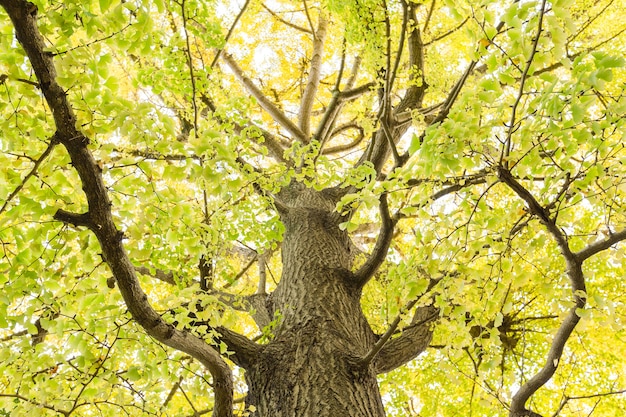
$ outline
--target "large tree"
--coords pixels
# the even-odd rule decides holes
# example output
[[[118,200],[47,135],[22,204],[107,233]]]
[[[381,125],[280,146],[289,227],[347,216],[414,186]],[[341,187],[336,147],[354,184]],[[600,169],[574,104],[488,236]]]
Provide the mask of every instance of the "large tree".
[[[92,1],[0,0],[0,173],[0,363],[0,415],[192,415],[280,417],[419,415],[560,416],[617,415],[626,407],[624,253],[626,235],[625,64],[625,4],[612,0],[387,1],[363,0],[292,1],[106,0]]]

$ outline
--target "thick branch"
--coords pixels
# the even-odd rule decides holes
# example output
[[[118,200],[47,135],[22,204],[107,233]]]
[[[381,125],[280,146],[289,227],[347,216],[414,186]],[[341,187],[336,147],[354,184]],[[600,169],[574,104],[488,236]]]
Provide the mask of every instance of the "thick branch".
[[[305,141],[309,142],[310,131],[311,113],[313,106],[315,97],[320,81],[323,50],[327,27],[328,22],[324,16],[320,15],[317,29],[313,37],[313,50],[309,70],[309,76],[301,100],[299,115],[299,126],[304,135]]]
[[[581,262],[582,262],[596,254],[600,252],[608,249],[612,246],[626,239],[626,228],[616,233],[610,234],[609,237],[601,241],[595,242],[589,245],[585,248],[579,252],[575,253],[576,258]]]
[[[214,417],[232,417],[233,386],[231,369],[215,350],[202,340],[188,333],[177,330],[172,326],[164,322],[150,304],[138,281],[134,268],[123,247],[121,236],[113,220],[110,200],[99,168],[92,154],[87,147],[89,141],[76,127],[76,118],[63,88],[57,83],[56,72],[51,54],[47,52],[45,42],[36,25],[37,7],[33,4],[23,0],[0,0],[0,4],[6,10],[12,21],[16,32],[16,37],[23,47],[30,61],[46,101],[52,112],[57,130],[56,135],[60,143],[64,145],[79,176],[87,199],[89,222],[84,221],[85,217],[62,211],[56,217],[90,227],[100,242],[104,257],[117,281],[121,293],[134,320],[144,328],[148,334],[164,344],[187,353],[196,358],[207,367],[213,377],[215,396]]]
[[[345,90],[339,93],[341,98],[344,100],[352,100],[359,97],[364,94],[372,91],[376,84],[375,82],[370,82],[363,85],[356,87],[352,89]]]
[[[374,369],[377,374],[389,372],[405,364],[419,355],[427,348],[432,338],[432,321],[436,319],[439,315],[439,311],[436,307],[430,306],[425,306],[417,309],[413,318],[411,325],[402,330],[400,336],[383,343],[373,361]],[[395,331],[395,328],[390,327],[389,330]],[[381,338],[377,344],[383,339]]]
[[[401,101],[395,109],[394,114],[402,113],[404,111],[421,107],[421,106],[427,86],[425,79],[424,54],[424,48],[419,27],[416,23],[417,22],[416,9],[417,5],[411,2],[406,6],[403,2],[403,7],[407,7],[406,13],[408,13],[409,20],[413,22],[413,26],[409,26],[410,30],[408,38],[409,64],[411,71],[410,85]]]
[[[140,273],[140,274],[155,278],[161,281],[172,285],[176,285],[176,282],[174,278],[174,274],[171,271],[167,272],[162,270],[158,270],[152,271],[147,267],[143,266],[135,266],[134,268],[136,272]]]
[[[220,326],[215,329],[220,333],[216,341],[218,342],[222,341],[227,345],[228,349],[234,352],[228,356],[235,364],[245,369],[251,366],[261,350],[261,346],[253,342],[246,337],[225,327]]]
[[[58,209],[53,218],[64,223],[70,224],[76,227],[85,227],[89,229],[94,229],[94,224],[91,219],[89,213],[85,213],[79,214],[66,211],[62,209]]]
[[[239,81],[252,96],[256,99],[259,104],[274,120],[277,123],[289,132],[296,140],[304,141],[306,137],[303,131],[290,120],[282,111],[278,109],[244,73],[242,69],[238,65],[232,56],[226,52],[222,52],[222,59],[228,66]]]

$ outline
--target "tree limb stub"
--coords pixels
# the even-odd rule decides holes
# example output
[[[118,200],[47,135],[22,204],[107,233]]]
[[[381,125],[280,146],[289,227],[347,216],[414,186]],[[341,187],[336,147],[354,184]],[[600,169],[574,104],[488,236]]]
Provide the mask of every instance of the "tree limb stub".
[[[38,29],[36,20],[37,6],[25,0],[0,0],[0,4],[7,12],[14,26],[17,38],[27,54],[46,101],[52,112],[57,131],[56,136],[58,140],[66,149],[73,165],[80,177],[89,207],[88,214],[75,214],[64,211],[57,212],[56,217],[74,224],[89,227],[99,240],[104,256],[118,283],[120,291],[133,318],[153,337],[164,344],[192,355],[207,367],[214,379],[215,403],[213,417],[232,417],[233,389],[232,372],[226,363],[215,350],[202,340],[187,333],[180,331],[165,323],[148,302],[147,297],[140,286],[134,268],[125,251],[111,213],[111,205],[101,172],[92,154],[87,147],[89,141],[76,127],[76,118],[65,92],[56,80],[57,76],[52,54],[45,51],[45,42]]]

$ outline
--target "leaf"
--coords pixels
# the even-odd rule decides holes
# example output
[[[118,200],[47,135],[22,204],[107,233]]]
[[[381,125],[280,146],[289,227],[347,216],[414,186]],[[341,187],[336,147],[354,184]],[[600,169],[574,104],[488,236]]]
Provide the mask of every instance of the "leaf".
[[[131,381],[133,382],[137,381],[142,378],[141,377],[140,368],[136,366],[131,366],[126,373],[127,378]]]

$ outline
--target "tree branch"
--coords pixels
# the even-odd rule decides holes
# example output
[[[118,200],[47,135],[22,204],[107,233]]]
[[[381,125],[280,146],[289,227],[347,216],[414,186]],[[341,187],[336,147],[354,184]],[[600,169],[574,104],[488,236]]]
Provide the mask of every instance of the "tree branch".
[[[135,271],[141,274],[154,278],[171,285],[176,285],[176,281],[175,281],[173,273],[171,271],[167,272],[162,270],[155,270],[153,273],[148,267],[142,266],[134,266]]]
[[[357,58],[354,63],[351,75],[347,81],[345,86],[346,90],[340,91],[340,80],[338,77],[333,94],[330,101],[314,135],[314,139],[317,139],[322,145],[322,153],[324,150],[324,145],[333,137],[334,133],[333,127],[340,112],[345,102],[353,100],[370,91],[377,85],[374,81],[355,88],[352,88],[359,69],[361,60]]]
[[[286,20],[281,17],[275,12],[270,9],[263,3],[260,5],[270,14],[276,19],[287,26],[299,31],[310,34],[313,34],[313,31],[309,29],[300,26],[292,23]]]
[[[433,335],[432,323],[439,315],[439,310],[433,306],[425,306],[417,309],[412,320],[411,324],[401,331],[400,336],[387,341],[382,343],[373,359],[374,369],[377,374],[389,372],[405,364],[419,355],[428,347]],[[381,338],[377,344],[378,345],[389,331],[392,335],[398,324],[394,326],[390,326],[386,333]]]
[[[381,217],[381,228],[375,245],[371,253],[365,263],[353,274],[352,278],[359,287],[363,287],[375,273],[386,258],[387,252],[391,243],[393,235],[393,231],[397,220],[391,218],[387,200],[387,194],[383,193],[380,198],[380,202],[379,209]]]
[[[508,165],[508,161],[506,161],[511,151],[512,143],[512,136],[515,130],[517,109],[522,98],[524,91],[525,83],[528,77],[529,71],[537,51],[538,44],[543,30],[543,21],[546,5],[546,0],[543,0],[541,6],[537,28],[537,32],[533,40],[533,42],[530,56],[528,58],[520,81],[518,93],[515,101],[512,107],[511,114],[504,146],[501,153],[499,163],[504,165],[506,168]]]
[[[581,262],[582,262],[600,252],[608,249],[612,246],[626,239],[626,228],[618,232],[610,234],[608,238],[591,244],[586,247],[580,251],[575,253],[576,258]]]
[[[92,230],[96,227],[92,221],[89,213],[85,213],[79,214],[66,211],[62,209],[60,209],[54,214],[53,218],[64,223],[70,224],[76,227],[82,226]]]
[[[566,262],[566,272],[570,281],[573,301],[573,305],[562,322],[553,339],[543,367],[517,390],[511,401],[510,417],[540,416],[526,408],[526,404],[532,395],[549,381],[557,370],[565,345],[580,320],[580,311],[586,306],[586,288],[584,275],[582,269],[582,260],[570,250],[566,237],[557,226],[555,221],[549,217],[548,211],[538,203],[531,193],[515,180],[507,169],[501,167],[497,169],[499,178],[521,198],[526,202],[531,213],[538,217],[556,241]]]
[[[276,137],[266,130],[255,124],[251,121],[246,121],[246,125],[241,125],[230,120],[226,120],[219,116],[215,115],[215,119],[221,124],[227,125],[228,124],[232,125],[233,130],[238,134],[246,133],[246,136],[251,139],[256,143],[265,145],[273,157],[280,162],[287,163],[287,162],[284,158],[284,152],[285,150],[276,138]],[[215,114],[217,108],[211,99],[207,96],[203,94],[201,97],[202,102]],[[248,128],[248,132],[244,131]],[[254,134],[250,132],[254,130]],[[259,135],[256,134],[258,131]]]
[[[65,92],[56,79],[57,75],[52,56],[46,49],[44,40],[36,25],[37,6],[25,0],[0,0],[0,4],[7,12],[13,23],[17,39],[24,49],[29,59],[46,101],[52,112],[57,131],[56,136],[60,143],[64,145],[79,176],[87,199],[89,223],[84,216],[62,211],[56,216],[89,227],[99,240],[104,257],[117,281],[119,289],[134,320],[145,329],[148,334],[164,344],[187,353],[196,358],[205,366],[213,376],[215,397],[214,417],[233,417],[233,388],[232,372],[226,363],[215,350],[202,340],[186,332],[179,331],[169,324],[165,323],[148,302],[148,298],[141,288],[133,266],[128,257],[123,246],[121,236],[113,220],[111,205],[101,172],[92,154],[87,147],[89,141],[76,127],[76,118]]]
[[[246,0],[244,4],[235,18],[224,40],[224,46],[227,44],[231,37],[237,24],[247,9],[251,1],[252,0]],[[218,50],[212,62],[211,63],[210,68],[213,68],[219,59],[224,47]]]
[[[316,93],[319,85],[321,73],[321,67],[324,43],[327,29],[328,22],[324,16],[320,15],[317,29],[313,36],[313,50],[309,70],[309,76],[302,96],[298,118],[299,118],[299,126],[304,136],[305,142],[309,141],[310,132],[311,114]]]
[[[253,342],[246,337],[223,326],[220,326],[215,329],[221,334],[217,337],[216,342],[222,341],[234,352],[227,357],[232,360],[237,365],[245,369],[252,365],[255,359],[258,355],[262,347],[256,343]]]
[[[48,146],[40,156],[34,163],[33,167],[29,172],[23,179],[19,185],[15,189],[15,190],[8,195],[4,203],[0,209],[0,214],[2,214],[6,209],[15,196],[18,194],[32,176],[35,175],[41,164],[50,154],[54,148],[58,143],[55,136],[53,135],[49,142]]]
[[[394,116],[407,110],[411,110],[416,108],[420,108],[427,88],[427,84],[425,80],[424,53],[424,48],[419,27],[417,23],[416,7],[418,7],[415,3],[411,2],[407,4],[403,2],[403,7],[407,8],[406,12],[410,21],[414,22],[409,34],[407,43],[409,54],[409,60],[408,65],[411,70],[410,77],[410,85],[401,101],[394,110]]]
[[[231,55],[224,51],[222,54],[222,59],[231,70],[235,76],[250,94],[256,99],[259,104],[274,120],[277,123],[285,129],[296,139],[300,141],[305,141],[306,136],[302,130],[297,126],[280,110],[271,102],[251,80],[247,77]]]

